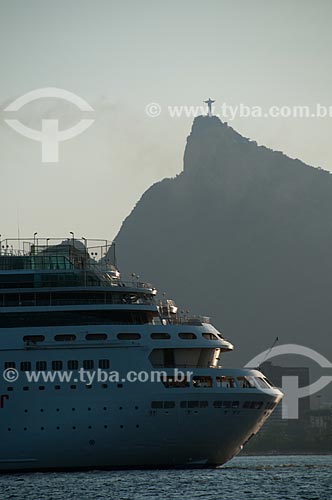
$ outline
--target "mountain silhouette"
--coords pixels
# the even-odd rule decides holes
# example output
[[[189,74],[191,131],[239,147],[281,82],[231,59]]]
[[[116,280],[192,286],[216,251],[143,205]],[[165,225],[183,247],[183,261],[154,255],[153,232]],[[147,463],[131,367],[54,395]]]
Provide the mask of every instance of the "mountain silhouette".
[[[323,170],[309,166],[280,152],[269,149],[243,137],[216,117],[201,116],[195,119],[185,148],[183,172],[174,178],[162,180],[148,189],[124,222],[115,240],[120,269],[136,273],[175,300],[182,309],[195,313],[211,316],[212,322],[236,347],[230,364],[243,363],[270,346],[277,335],[281,343],[295,343],[307,346],[331,357],[332,295],[332,175]]]

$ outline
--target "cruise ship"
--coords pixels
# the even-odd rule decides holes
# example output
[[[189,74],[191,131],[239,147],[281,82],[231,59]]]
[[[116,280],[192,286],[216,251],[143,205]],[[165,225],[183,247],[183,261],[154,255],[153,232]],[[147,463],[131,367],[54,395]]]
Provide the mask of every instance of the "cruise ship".
[[[105,240],[75,239],[73,232],[68,239],[38,238],[1,241],[0,266],[0,333],[1,369],[0,404],[1,426],[0,471],[27,471],[131,468],[216,467],[233,458],[259,430],[281,399],[283,394],[258,370],[222,368],[223,357],[234,349],[232,345],[204,316],[190,316],[179,310],[173,301],[163,297],[158,301],[157,290],[133,273],[127,282],[117,269],[113,245]]]

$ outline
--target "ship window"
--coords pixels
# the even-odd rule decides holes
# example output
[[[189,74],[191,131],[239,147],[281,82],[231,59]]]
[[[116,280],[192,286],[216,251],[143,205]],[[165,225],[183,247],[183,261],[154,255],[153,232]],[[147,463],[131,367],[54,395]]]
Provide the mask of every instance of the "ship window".
[[[219,376],[221,377],[216,377],[217,386],[219,387],[226,388],[234,388],[236,387],[235,380],[233,377],[227,376]]]
[[[212,377],[208,376],[194,376],[193,379],[193,387],[200,388],[208,388],[212,387]]]
[[[67,364],[69,370],[74,370],[78,369],[78,361],[76,360],[69,360]]]
[[[47,369],[47,365],[46,361],[37,361],[36,364],[36,370],[41,371],[45,371]]]
[[[173,401],[164,401],[164,408],[174,408],[175,406],[175,402]]]
[[[169,339],[171,338],[169,334],[168,333],[156,332],[151,334],[151,338],[156,340],[160,340]]]
[[[102,369],[108,369],[110,365],[110,363],[108,359],[100,359],[98,363],[98,367]]]
[[[158,408],[163,408],[167,409],[171,408],[175,408],[175,402],[173,401],[152,401],[151,404],[151,408],[157,409]]]
[[[52,369],[55,370],[62,370],[63,365],[62,361],[52,361]]]
[[[197,337],[194,333],[186,332],[182,332],[178,334],[181,339],[196,339]]]
[[[21,362],[20,367],[21,371],[30,371],[31,369],[31,362],[25,361],[26,362]]]
[[[263,405],[263,402],[261,401],[252,401],[250,405],[250,408],[253,409],[261,409]]]
[[[58,334],[60,335],[55,335],[54,339],[56,340],[54,341],[75,341],[76,339],[76,335],[72,334]]]
[[[255,388],[255,384],[253,382],[249,377],[245,376],[239,376],[241,377],[237,377],[238,382],[240,387],[243,388]]]
[[[83,368],[87,370],[92,369],[94,368],[94,364],[93,360],[83,360]]]
[[[152,401],[151,404],[151,408],[155,408],[153,409],[159,408],[163,408],[163,401]]]
[[[96,340],[94,341],[102,340],[106,340],[107,338],[107,334],[99,333],[95,333],[97,334],[87,334],[85,338],[87,339],[85,340]]]
[[[266,381],[264,378],[260,377],[255,377],[255,379],[259,386],[264,389],[269,388],[270,388],[270,386]]]
[[[263,377],[264,381],[269,384],[270,387],[275,387],[275,386],[267,377]]]
[[[240,404],[240,402],[238,401],[226,401],[216,400],[218,401],[214,401],[213,404],[214,408],[239,408]]]
[[[217,336],[218,335],[212,334],[214,333],[210,333],[206,332],[208,333],[202,333],[202,335],[205,339],[212,340],[219,340]]]
[[[136,340],[141,338],[141,335],[137,333],[119,333],[117,336],[118,339],[123,340]]]
[[[14,362],[6,362],[5,361],[4,366],[5,369],[10,368],[14,368],[16,367],[16,363]]]
[[[184,379],[183,381],[180,381],[178,376],[165,376],[162,381],[165,387],[170,388],[182,388],[189,387],[190,385],[190,383],[188,379]]]
[[[41,342],[45,340],[45,336],[41,335],[28,335],[23,337],[23,341],[29,343],[34,343]]]

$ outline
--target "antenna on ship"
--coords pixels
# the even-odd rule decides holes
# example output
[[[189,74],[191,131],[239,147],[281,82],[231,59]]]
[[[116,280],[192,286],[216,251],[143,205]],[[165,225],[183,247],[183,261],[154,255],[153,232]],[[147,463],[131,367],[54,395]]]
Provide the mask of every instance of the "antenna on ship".
[[[20,233],[20,222],[19,213],[19,209],[17,206],[17,229],[18,243],[18,247],[19,251],[21,250]]]
[[[271,351],[276,344],[279,340],[279,337],[277,336],[274,341],[272,345],[268,351],[267,352],[263,360],[260,364],[258,368],[260,368],[263,363],[264,363],[266,359],[269,355]]]

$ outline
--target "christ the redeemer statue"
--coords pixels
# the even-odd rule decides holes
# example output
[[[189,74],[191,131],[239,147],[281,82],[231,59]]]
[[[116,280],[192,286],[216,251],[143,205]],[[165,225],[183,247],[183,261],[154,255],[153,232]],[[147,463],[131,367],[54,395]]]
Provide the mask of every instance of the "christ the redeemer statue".
[[[206,115],[212,117],[212,105],[215,101],[216,100],[211,100],[211,98],[207,99],[209,100],[203,101],[203,102],[207,104],[208,104],[208,115]]]

